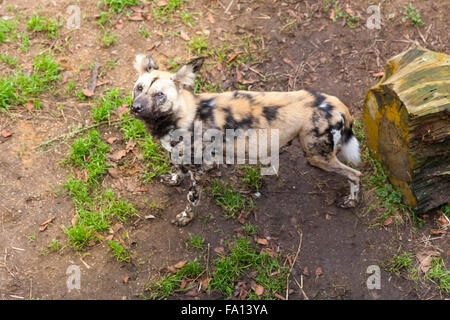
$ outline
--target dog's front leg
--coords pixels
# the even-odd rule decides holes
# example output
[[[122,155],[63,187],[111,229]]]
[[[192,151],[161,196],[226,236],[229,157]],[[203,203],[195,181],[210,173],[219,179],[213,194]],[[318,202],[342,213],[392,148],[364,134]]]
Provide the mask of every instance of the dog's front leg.
[[[201,170],[197,171],[197,170],[193,172],[191,169],[190,174],[191,179],[191,183],[187,197],[188,203],[185,209],[174,218],[171,222],[177,226],[181,227],[187,225],[191,221],[192,221],[195,215],[194,208],[200,204],[200,195],[201,191],[199,188],[198,184],[202,174]]]
[[[188,169],[181,165],[180,166],[176,165],[176,171],[175,173],[171,173],[165,174],[160,176],[160,182],[170,186],[176,186],[180,185],[184,177],[186,177],[189,173]]]

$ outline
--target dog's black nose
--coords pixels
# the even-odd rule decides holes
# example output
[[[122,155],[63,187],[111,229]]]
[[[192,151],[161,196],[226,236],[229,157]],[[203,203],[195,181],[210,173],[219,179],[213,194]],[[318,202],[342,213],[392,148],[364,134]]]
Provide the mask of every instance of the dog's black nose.
[[[136,102],[132,104],[132,109],[131,107],[132,112],[137,113],[138,113],[142,112],[143,108],[142,104],[138,102]]]

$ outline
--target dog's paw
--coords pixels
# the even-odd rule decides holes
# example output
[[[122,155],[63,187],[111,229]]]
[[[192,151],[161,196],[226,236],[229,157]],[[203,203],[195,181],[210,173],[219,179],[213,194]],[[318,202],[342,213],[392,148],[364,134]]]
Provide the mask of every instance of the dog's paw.
[[[173,224],[179,227],[181,227],[185,226],[190,222],[193,220],[193,215],[188,213],[185,211],[184,211],[180,213],[170,222]]]
[[[356,207],[358,202],[357,199],[353,199],[349,197],[351,196],[347,196],[337,201],[337,205],[342,208],[352,208]]]
[[[161,177],[160,178],[160,182],[166,185],[171,186],[177,186],[181,184],[181,180],[182,180],[178,174],[170,173],[159,176]]]

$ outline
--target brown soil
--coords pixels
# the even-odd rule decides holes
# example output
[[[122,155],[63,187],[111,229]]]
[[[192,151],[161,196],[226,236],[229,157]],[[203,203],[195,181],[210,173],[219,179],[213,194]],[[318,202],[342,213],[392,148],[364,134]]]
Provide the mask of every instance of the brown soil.
[[[103,242],[80,254],[68,247],[58,253],[42,254],[42,250],[53,238],[64,244],[68,240],[61,227],[69,226],[74,209],[71,197],[58,191],[70,172],[59,164],[68,152],[68,144],[54,144],[51,151],[43,152],[36,148],[38,144],[67,132],[69,127],[86,124],[92,102],[81,103],[63,94],[56,96],[49,94],[42,95],[43,109],[30,112],[24,108],[13,110],[12,115],[0,114],[0,129],[13,132],[11,137],[0,139],[0,299],[139,299],[148,281],[157,280],[166,267],[183,260],[193,260],[199,254],[185,247],[190,235],[201,235],[213,249],[238,233],[241,223],[226,219],[206,191],[196,219],[183,229],[170,225],[170,220],[185,207],[186,181],[182,186],[182,193],[155,182],[142,188],[138,175],[141,168],[133,164],[135,155],[131,153],[126,157],[130,165],[120,170],[119,178],[105,177],[104,184],[135,205],[141,217],[153,213],[157,218],[150,220],[138,218],[126,223],[120,233],[128,232],[127,246],[134,258],[131,264],[116,262]],[[107,86],[97,88],[96,96],[108,87],[130,90],[136,78],[131,62],[137,53],[151,53],[162,69],[168,67],[168,58],[180,57],[188,61],[187,43],[178,37],[164,35],[160,32],[184,30],[192,39],[199,32],[209,32],[210,48],[220,48],[225,37],[237,45],[246,34],[252,37],[263,36],[267,55],[255,53],[263,62],[253,67],[258,73],[270,75],[265,83],[255,71],[242,70],[243,77],[255,82],[248,87],[252,90],[292,90],[308,87],[337,96],[348,105],[355,118],[360,118],[365,92],[378,81],[374,75],[382,71],[387,59],[418,43],[434,51],[450,52],[448,12],[450,3],[411,1],[419,9],[425,25],[419,29],[401,22],[404,7],[409,1],[381,1],[382,25],[380,31],[365,28],[366,9],[373,1],[339,1],[344,11],[346,4],[363,18],[353,30],[339,20],[333,23],[322,9],[320,1],[235,1],[224,14],[228,1],[190,1],[187,12],[198,12],[195,27],[190,28],[178,21],[162,25],[154,21],[130,21],[124,14],[113,17],[113,24],[122,18],[123,27],[112,31],[117,35],[117,43],[104,49],[97,38],[101,32],[94,17],[101,12],[95,1],[79,0],[82,18],[81,29],[72,31],[64,28],[56,43],[41,35],[32,37],[33,46],[28,53],[20,54],[15,44],[1,44],[0,51],[16,57],[24,69],[30,68],[33,56],[51,46],[62,50],[55,50],[55,57],[81,88],[86,87],[90,77],[89,70],[78,73],[79,67],[97,61],[108,71],[100,79],[110,81]],[[297,230],[302,230],[303,238],[300,255],[291,275],[298,280],[304,273],[304,291],[310,299],[438,299],[442,297],[431,283],[415,282],[381,271],[381,290],[367,290],[367,266],[383,264],[395,254],[406,251],[415,252],[427,246],[444,249],[444,257],[448,246],[448,236],[428,242],[430,228],[436,228],[435,215],[429,214],[424,227],[417,229],[408,221],[401,225],[373,226],[378,209],[366,214],[374,190],[364,190],[361,206],[352,210],[338,209],[333,201],[347,191],[347,183],[340,178],[307,165],[298,143],[294,143],[281,153],[279,176],[266,177],[254,212],[247,220],[259,227],[259,237],[268,237],[270,247],[285,254],[296,253],[299,241]],[[21,15],[23,23],[35,12],[67,18],[66,9],[73,1],[8,0],[0,2],[0,16]],[[81,267],[81,289],[68,292],[66,270],[71,264]],[[235,69],[216,81],[235,85]],[[165,204],[164,210],[154,214],[145,200]],[[292,281],[290,299],[304,299],[297,285]],[[52,216],[57,216],[45,231],[39,232],[39,225]],[[152,40],[145,40],[137,33],[141,27],[152,33]],[[113,127],[103,131],[104,139],[121,134]],[[118,67],[108,70],[104,66],[108,60],[115,60]],[[204,294],[203,299],[221,299],[219,295]],[[117,141],[113,148],[123,147],[124,141]],[[57,110],[62,103],[65,107],[63,116]],[[316,278],[315,271],[320,267],[324,273]],[[207,18],[207,13],[214,15],[214,25]],[[226,168],[223,175],[233,173],[232,168]],[[215,217],[211,222],[206,217],[209,213]],[[206,64],[215,64],[210,57]],[[394,12],[395,18],[387,19]]]

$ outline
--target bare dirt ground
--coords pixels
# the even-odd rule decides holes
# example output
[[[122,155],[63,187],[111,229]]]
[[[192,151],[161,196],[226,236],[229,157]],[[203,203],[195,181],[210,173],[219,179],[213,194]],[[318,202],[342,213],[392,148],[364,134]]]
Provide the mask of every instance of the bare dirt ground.
[[[212,57],[208,57],[202,77],[229,90],[238,88],[238,82],[246,83],[249,90],[294,90],[307,87],[337,96],[348,106],[356,119],[360,118],[365,92],[376,83],[388,59],[417,43],[432,50],[450,53],[449,22],[450,2],[411,1],[421,13],[425,25],[420,28],[402,23],[404,7],[409,1],[381,1],[382,29],[369,30],[364,26],[369,15],[366,10],[374,1],[339,1],[343,11],[347,7],[362,16],[355,28],[350,28],[342,18],[334,23],[323,9],[325,1],[200,1],[189,1],[184,8],[194,17],[195,27],[188,27],[177,18],[165,25],[153,20],[133,21],[124,12],[112,17],[117,43],[105,48],[97,38],[102,33],[95,20],[101,10],[94,1],[0,0],[0,17],[20,17],[23,23],[36,12],[67,19],[67,6],[76,4],[82,9],[81,29],[69,30],[63,26],[56,41],[41,35],[32,35],[32,49],[21,54],[14,43],[0,43],[0,51],[16,58],[23,69],[30,68],[34,55],[51,48],[58,62],[80,89],[86,87],[90,77],[89,69],[79,69],[97,61],[104,72],[99,79],[110,83],[97,88],[96,95],[110,87],[130,91],[137,77],[131,63],[137,53],[151,53],[163,70],[171,57],[187,61],[196,53],[189,54],[186,41],[169,33],[184,31],[191,39],[200,35],[207,37],[210,48],[221,48],[226,41],[238,45],[249,38],[263,37],[263,45],[254,48],[257,63],[221,73]],[[70,140],[53,144],[50,151],[42,151],[38,144],[68,132],[71,127],[87,124],[93,101],[79,102],[74,96],[46,94],[39,98],[44,106],[38,111],[22,107],[0,114],[0,129],[10,131],[12,136],[0,138],[0,299],[141,299],[145,293],[145,283],[157,280],[167,267],[184,260],[213,258],[214,250],[238,234],[242,225],[238,221],[225,219],[210,195],[205,191],[197,218],[185,228],[174,227],[169,221],[184,208],[187,182],[182,185],[183,193],[156,182],[142,186],[138,173],[143,169],[135,164],[133,151],[126,156],[127,165],[119,167],[119,177],[106,176],[103,183],[135,206],[141,216],[125,223],[118,234],[129,233],[125,243],[133,258],[132,263],[119,262],[112,258],[105,242],[99,243],[80,253],[69,247],[57,252],[42,255],[42,251],[53,238],[64,244],[68,239],[61,227],[69,225],[74,211],[73,202],[61,186],[70,172],[59,164],[67,154]],[[448,235],[444,234],[430,241],[430,229],[436,228],[437,213],[429,213],[420,228],[406,218],[401,225],[376,223],[377,210],[368,211],[374,190],[363,190],[363,200],[358,208],[347,210],[337,208],[333,201],[347,191],[347,182],[308,165],[297,142],[283,149],[280,159],[280,172],[278,176],[265,177],[260,199],[255,199],[255,210],[246,220],[259,228],[258,237],[268,239],[268,247],[287,256],[297,253],[300,229],[302,233],[301,249],[290,279],[303,279],[303,290],[309,299],[441,299],[446,296],[430,282],[416,281],[389,273],[382,266],[394,256],[406,251],[414,253],[424,249],[439,250],[448,266]],[[210,257],[185,247],[190,235],[200,235],[211,248]],[[381,289],[368,291],[366,283],[369,265],[381,266]],[[66,270],[72,264],[81,268],[81,289],[68,291]],[[291,280],[289,299],[305,299],[295,282]],[[103,139],[120,135],[118,129],[112,126],[102,130]],[[164,204],[164,209],[154,214],[147,201]],[[39,225],[54,215],[55,219],[44,232],[39,232]],[[214,292],[198,294],[200,299],[222,299]],[[232,167],[221,170],[223,177],[234,177]],[[144,39],[137,31],[142,28],[151,33],[151,39]],[[123,148],[126,143],[119,139],[113,146],[114,151]],[[361,169],[370,177],[370,167],[364,163]],[[115,61],[116,67],[107,69],[108,60]],[[151,213],[157,218],[148,220],[141,218]],[[170,298],[191,298],[179,293]],[[64,113],[57,111],[62,104]]]

